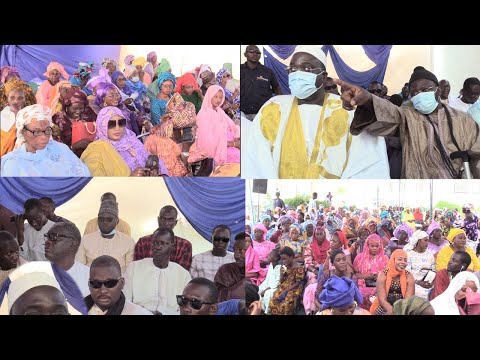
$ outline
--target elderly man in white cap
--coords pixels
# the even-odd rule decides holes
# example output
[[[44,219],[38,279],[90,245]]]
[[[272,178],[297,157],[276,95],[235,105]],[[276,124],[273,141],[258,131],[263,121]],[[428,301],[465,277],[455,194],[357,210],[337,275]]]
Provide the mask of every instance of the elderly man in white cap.
[[[279,178],[283,179],[294,178],[316,179],[323,178],[331,179],[350,178],[389,178],[389,167],[384,139],[365,134],[353,137],[348,131],[353,118],[353,112],[342,108],[342,101],[338,95],[325,92],[323,87],[327,77],[326,68],[326,55],[318,45],[298,45],[288,66],[290,95],[282,95],[273,97],[264,104],[254,119],[247,142],[242,148],[242,175],[248,178]]]

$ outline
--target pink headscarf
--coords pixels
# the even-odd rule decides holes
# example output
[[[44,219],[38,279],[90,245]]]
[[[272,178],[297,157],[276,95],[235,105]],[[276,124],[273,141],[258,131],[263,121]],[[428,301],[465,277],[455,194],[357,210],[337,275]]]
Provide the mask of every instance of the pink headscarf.
[[[298,215],[295,210],[288,210],[286,214],[286,215],[290,216],[296,220],[298,220]]]
[[[197,148],[206,152],[208,157],[214,159],[216,165],[222,165],[226,163],[227,159],[227,134],[230,130],[233,133],[235,138],[240,137],[240,129],[226,114],[220,106],[214,109],[211,101],[218,91],[222,91],[222,98],[221,105],[224,101],[225,97],[224,91],[219,85],[213,85],[208,88],[203,101],[201,109],[197,115],[197,125],[198,127],[196,144]]]
[[[382,240],[377,234],[372,234],[367,237],[364,245],[362,253],[355,257],[353,265],[354,269],[359,272],[364,274],[367,273],[373,273],[377,274],[381,271],[385,269],[388,264],[389,259],[384,253],[383,245]],[[375,255],[370,255],[369,244],[376,244],[380,245],[379,252]]]
[[[263,240],[266,241],[266,236],[268,231],[265,226],[261,223],[257,223],[259,224],[256,224],[253,230],[254,233],[256,229],[259,229],[263,231]]]
[[[131,74],[136,71],[137,71],[136,67],[134,65],[130,65],[126,67],[123,73],[127,79],[128,79]]]
[[[155,51],[151,51],[153,52],[149,52],[147,55],[147,61],[150,62],[154,55],[155,57],[156,53]]]
[[[441,229],[441,228],[435,220],[432,220],[432,221],[427,230],[427,233],[430,237],[432,233],[435,229]]]
[[[69,80],[69,76],[67,72],[65,71],[64,66],[57,62],[51,62],[47,67],[47,71],[43,74],[44,76],[49,77],[49,73],[53,70],[55,70],[59,71],[62,76],[63,76],[65,80]]]
[[[245,273],[256,272],[260,273],[263,270],[260,266],[260,262],[259,257],[255,250],[254,251],[253,245],[250,245],[246,251],[245,256]],[[259,281],[261,284],[261,276],[253,278],[250,278],[251,281],[257,285],[259,285]]]
[[[96,86],[101,83],[111,83],[111,78],[108,74],[108,70],[107,70],[103,68],[99,70],[99,75],[93,77],[87,82],[86,87],[89,90],[93,92],[93,91],[95,87]]]
[[[13,74],[16,74],[20,79],[20,75],[17,69],[13,67],[9,66],[5,66],[0,68],[0,83],[4,84],[7,78],[8,77]]]
[[[135,56],[133,55],[127,55],[124,59],[125,66],[127,66],[131,65],[135,58]]]

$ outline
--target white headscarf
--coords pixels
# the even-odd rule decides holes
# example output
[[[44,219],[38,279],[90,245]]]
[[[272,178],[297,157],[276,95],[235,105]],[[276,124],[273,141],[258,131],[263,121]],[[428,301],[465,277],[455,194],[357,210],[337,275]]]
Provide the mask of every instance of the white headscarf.
[[[410,238],[408,243],[404,246],[403,250],[406,251],[413,250],[416,246],[418,242],[420,239],[429,238],[429,236],[426,232],[421,230],[418,230],[414,232]]]
[[[435,315],[460,315],[459,309],[455,299],[455,294],[465,285],[466,281],[474,281],[477,287],[477,294],[480,289],[480,284],[478,279],[476,275],[471,272],[467,271],[462,271],[456,275],[450,283],[448,287],[445,291],[430,302],[435,311]]]
[[[52,126],[52,122],[51,109],[47,107],[40,104],[35,104],[26,107],[22,109],[17,113],[16,122],[17,134],[17,138],[14,149],[19,149],[26,141],[23,135],[22,131],[24,127],[34,121],[48,120],[50,126]]]
[[[326,55],[323,51],[321,47],[323,47],[320,45],[297,45],[297,46],[293,54],[300,52],[302,52],[310,54],[318,59],[322,62],[325,67],[326,65]]]

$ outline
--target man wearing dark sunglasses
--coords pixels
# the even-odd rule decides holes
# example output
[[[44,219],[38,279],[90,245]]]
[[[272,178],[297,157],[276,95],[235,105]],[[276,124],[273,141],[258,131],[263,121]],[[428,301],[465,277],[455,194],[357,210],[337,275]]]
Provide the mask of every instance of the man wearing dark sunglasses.
[[[90,292],[88,286],[89,272],[89,268],[75,259],[81,240],[81,234],[76,225],[70,222],[56,223],[45,235],[45,255],[48,260],[65,270],[73,279],[75,281],[81,292],[83,297],[87,296]]]
[[[177,304],[180,306],[180,315],[214,315],[217,310],[217,306],[218,290],[213,282],[203,277],[199,277],[191,280],[184,289],[181,295],[177,295]]]
[[[409,82],[411,101],[399,107],[372,94],[357,86],[335,79],[334,82],[343,88],[342,98],[353,106],[357,106],[354,118],[350,126],[350,133],[355,136],[366,132],[376,136],[383,137],[393,135],[398,129],[402,148],[401,178],[427,179],[456,179],[469,176],[464,169],[468,169],[473,178],[480,178],[480,131],[479,126],[469,114],[457,110],[440,102],[440,96],[439,83],[435,75],[420,65],[414,69]]]
[[[202,277],[213,281],[216,273],[222,265],[235,262],[234,256],[232,252],[227,251],[230,240],[231,232],[230,228],[225,225],[217,225],[213,231],[211,239],[213,245],[213,249],[196,255],[193,257],[190,272],[192,278]]]
[[[177,263],[189,271],[192,263],[192,246],[190,241],[177,236],[175,236],[174,248],[171,254],[170,261]],[[162,208],[157,219],[159,227],[165,227],[169,228],[173,231],[177,223],[178,212],[176,208],[170,205],[167,205]],[[135,246],[134,256],[134,260],[140,260],[148,257],[152,257],[152,246],[151,248],[153,234],[143,237],[138,240]]]
[[[291,94],[271,97],[260,109],[248,130],[247,143],[242,149],[242,176],[249,178],[272,179],[308,179],[389,178],[388,164],[384,139],[368,135],[361,137],[353,137],[348,130],[354,115],[350,105],[347,107],[338,95],[325,92],[324,86],[327,77],[326,66],[326,55],[320,45],[297,45],[289,64],[285,71],[288,76],[288,84]]]
[[[46,234],[55,224],[55,223],[47,219],[43,212],[41,202],[37,199],[32,198],[25,201],[24,206],[24,214],[20,215],[15,215],[15,222],[17,234],[17,238],[20,248],[20,254],[26,261],[46,261],[45,252],[44,234]],[[26,218],[28,224],[23,224]]]
[[[125,273],[125,286],[123,291],[127,300],[145,308],[156,315],[178,315],[180,310],[177,302],[176,295],[180,294],[191,279],[190,273],[177,263],[170,261],[170,255],[174,248],[175,235],[171,229],[167,227],[160,227],[153,233],[151,246],[153,258],[146,258],[137,261],[133,261],[128,267]]]
[[[281,96],[282,92],[279,83],[273,71],[259,62],[261,55],[259,48],[255,45],[248,45],[244,54],[247,60],[241,67],[240,72],[240,92],[242,97],[241,104],[241,110],[247,119],[252,121],[259,110],[266,101],[271,98],[273,94]]]
[[[89,290],[89,295],[84,298],[88,309],[88,315],[152,315],[152,313],[144,308],[126,300],[125,296],[122,291],[126,280],[121,275],[121,270],[120,265],[116,259],[106,254],[95,259],[92,263],[89,272],[89,278],[88,282]]]

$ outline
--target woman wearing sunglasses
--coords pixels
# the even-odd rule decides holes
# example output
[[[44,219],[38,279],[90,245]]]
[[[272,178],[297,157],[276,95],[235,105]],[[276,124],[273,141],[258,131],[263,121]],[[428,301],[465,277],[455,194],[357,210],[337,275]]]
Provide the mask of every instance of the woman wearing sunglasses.
[[[68,146],[57,142],[52,139],[52,120],[50,108],[39,104],[35,104],[24,108],[19,111],[16,118],[17,138],[15,145],[15,150],[1,157],[1,176],[38,176],[77,177],[90,176],[90,171],[75,155]]]
[[[145,166],[149,155],[142,143],[137,138],[134,132],[126,128],[127,122],[123,115],[122,111],[116,107],[111,106],[107,106],[100,111],[97,117],[97,131],[96,140],[90,144],[81,156],[81,160],[85,162],[93,176],[148,176],[148,170]],[[159,171],[159,175],[169,175],[161,159],[158,159]]]

